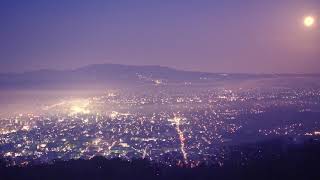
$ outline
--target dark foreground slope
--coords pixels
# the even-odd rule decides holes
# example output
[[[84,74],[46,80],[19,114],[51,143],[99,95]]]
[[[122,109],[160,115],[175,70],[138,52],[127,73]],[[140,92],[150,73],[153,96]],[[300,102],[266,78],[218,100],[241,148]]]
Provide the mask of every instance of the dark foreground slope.
[[[231,156],[222,167],[214,165],[202,165],[196,168],[176,167],[171,167],[154,164],[144,160],[134,160],[130,162],[117,159],[109,160],[99,157],[94,158],[90,160],[74,160],[66,162],[56,162],[51,165],[38,165],[23,167],[4,167],[3,163],[0,169],[0,179],[8,180],[13,179],[75,179],[77,180],[88,179],[92,180],[97,179],[138,179],[142,180],[171,179],[177,180],[180,179],[190,179],[194,180],[201,179],[271,179],[304,179],[309,180],[316,179],[320,179],[320,144],[318,139],[311,139],[299,144],[294,141],[289,142],[281,140],[270,141],[266,143],[236,147],[231,151]]]

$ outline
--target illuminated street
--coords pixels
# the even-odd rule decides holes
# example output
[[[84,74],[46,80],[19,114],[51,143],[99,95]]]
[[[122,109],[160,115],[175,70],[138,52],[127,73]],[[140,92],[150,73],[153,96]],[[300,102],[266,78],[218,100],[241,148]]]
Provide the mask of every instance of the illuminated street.
[[[168,86],[160,86],[154,85],[146,92],[134,92],[122,90],[107,90],[99,95],[86,98],[67,98],[63,100],[59,100],[54,104],[43,104],[35,113],[17,114],[2,118],[0,122],[0,152],[10,165],[25,165],[32,161],[40,163],[47,162],[57,159],[89,159],[98,155],[110,158],[118,157],[129,160],[133,158],[145,158],[149,160],[166,164],[185,164],[193,167],[202,162],[223,165],[224,159],[228,158],[228,148],[235,145],[259,141],[276,137],[291,137],[297,139],[312,136],[320,136],[320,126],[317,121],[320,116],[320,89],[249,89],[197,88],[188,86],[182,90],[174,90]]]

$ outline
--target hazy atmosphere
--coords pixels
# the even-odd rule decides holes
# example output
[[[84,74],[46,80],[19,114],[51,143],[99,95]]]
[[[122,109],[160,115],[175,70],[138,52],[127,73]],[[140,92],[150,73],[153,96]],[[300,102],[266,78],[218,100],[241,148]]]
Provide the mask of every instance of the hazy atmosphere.
[[[97,180],[101,179],[130,180],[271,180],[320,180],[320,0],[0,0],[0,180],[58,180]]]
[[[0,5],[0,72],[19,72],[42,69],[72,69],[91,64],[112,63],[134,65],[158,65],[187,70],[210,72],[273,73],[320,73],[320,23],[317,19],[312,28],[307,28],[302,24],[305,16],[319,16],[320,1],[314,0],[270,0],[266,1],[246,0],[237,1],[187,0],[154,1],[146,0],[95,1],[77,0],[30,0],[26,1],[12,0],[1,0]]]

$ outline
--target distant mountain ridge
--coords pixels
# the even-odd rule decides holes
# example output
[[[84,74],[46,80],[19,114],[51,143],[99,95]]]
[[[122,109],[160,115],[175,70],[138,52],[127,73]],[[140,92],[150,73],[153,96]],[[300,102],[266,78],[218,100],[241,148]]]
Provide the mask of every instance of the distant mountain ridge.
[[[178,70],[172,68],[160,66],[138,66],[114,64],[95,64],[71,70],[40,70],[22,73],[14,73],[0,74],[0,88],[6,88],[50,86],[70,85],[75,84],[103,84],[107,83],[114,84],[131,84],[142,83],[149,79],[153,80],[158,79],[170,82],[174,82],[197,81],[201,82],[211,80],[219,81],[224,80],[240,80],[281,77],[296,77],[313,76],[320,77],[320,75],[315,75],[277,74],[235,74],[213,73],[197,72]]]

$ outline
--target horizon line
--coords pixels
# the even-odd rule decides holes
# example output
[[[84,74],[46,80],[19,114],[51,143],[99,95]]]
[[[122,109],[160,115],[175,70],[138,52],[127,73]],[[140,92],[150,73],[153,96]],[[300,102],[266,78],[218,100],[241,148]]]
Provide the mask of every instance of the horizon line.
[[[22,74],[31,73],[43,71],[56,71],[58,72],[73,71],[89,67],[91,66],[108,65],[126,66],[133,67],[152,67],[167,68],[173,70],[185,72],[197,73],[212,74],[230,74],[257,75],[320,75],[320,71],[319,73],[296,73],[294,72],[278,73],[269,72],[271,73],[261,72],[262,73],[254,72],[209,72],[194,70],[189,70],[181,69],[174,67],[167,66],[161,65],[138,65],[128,64],[108,63],[92,63],[94,64],[89,64],[78,67],[68,68],[63,69],[51,68],[44,68],[27,70],[19,72],[0,72],[0,75],[6,75],[17,74],[15,75]]]

